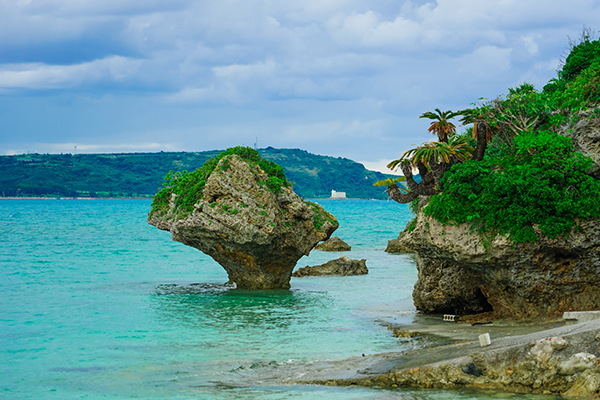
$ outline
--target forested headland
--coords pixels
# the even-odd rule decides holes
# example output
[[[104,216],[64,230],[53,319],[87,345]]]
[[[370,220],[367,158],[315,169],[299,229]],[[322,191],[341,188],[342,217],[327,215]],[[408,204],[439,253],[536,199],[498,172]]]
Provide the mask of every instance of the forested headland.
[[[161,187],[165,177],[169,171],[193,171],[203,165],[205,161],[219,154],[222,150],[200,152],[175,152],[108,154],[26,154],[10,156],[0,156],[0,197],[90,197],[99,198],[146,197],[151,198]],[[276,162],[282,167],[288,179],[294,183],[293,189],[301,196],[308,198],[325,198],[331,196],[331,190],[347,192],[347,198],[384,199],[388,197],[381,188],[372,186],[374,182],[385,179],[387,175],[374,171],[367,170],[363,165],[346,158],[317,155],[300,149],[278,149],[270,147],[258,150],[262,158]]]

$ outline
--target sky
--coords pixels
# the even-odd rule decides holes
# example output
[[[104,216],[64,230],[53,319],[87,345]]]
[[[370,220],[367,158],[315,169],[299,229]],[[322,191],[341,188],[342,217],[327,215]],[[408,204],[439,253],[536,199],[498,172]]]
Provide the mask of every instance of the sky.
[[[481,100],[506,94],[509,88],[528,81],[540,89],[554,76],[569,47],[569,38],[577,39],[584,26],[599,30],[600,0],[439,0],[435,1],[339,0],[0,0],[0,154],[47,153],[108,153],[217,150],[239,145],[284,148],[300,148],[316,154],[350,158],[372,169],[385,171],[385,165],[409,149],[434,137],[427,132],[430,120],[418,118],[426,110],[462,110]]]

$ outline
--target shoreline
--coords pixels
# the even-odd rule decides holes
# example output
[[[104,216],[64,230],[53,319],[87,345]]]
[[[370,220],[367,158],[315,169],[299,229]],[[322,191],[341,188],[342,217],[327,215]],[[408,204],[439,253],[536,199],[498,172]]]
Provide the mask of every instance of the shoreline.
[[[597,397],[600,384],[600,319],[572,324],[557,320],[532,324],[496,321],[492,324],[475,326],[444,322],[432,317],[417,316],[414,324],[389,324],[390,329],[399,329],[400,334],[405,333],[408,341],[422,342],[422,346],[399,353],[384,353],[335,361],[317,371],[311,371],[309,366],[304,379],[292,383],[336,386],[360,386],[390,389],[401,387],[419,388],[496,390],[509,393],[552,394],[572,396]],[[478,336],[483,333],[489,333],[492,339],[489,346],[481,347]]]

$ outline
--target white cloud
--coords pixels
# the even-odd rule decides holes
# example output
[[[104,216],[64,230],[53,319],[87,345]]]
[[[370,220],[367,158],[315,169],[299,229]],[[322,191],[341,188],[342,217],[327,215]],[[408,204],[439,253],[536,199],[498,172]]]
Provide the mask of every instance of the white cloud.
[[[538,46],[533,36],[523,36],[525,37],[521,37],[521,40],[525,46],[528,52],[532,55],[536,54],[538,51]]]
[[[401,46],[412,47],[419,38],[421,30],[417,22],[399,16],[389,21],[384,19],[373,11],[370,10],[361,14],[352,14],[341,19],[338,15],[328,22],[329,27],[333,30],[333,34],[337,41],[347,45],[355,44],[369,46]]]
[[[402,175],[400,170],[393,171],[386,167],[392,160],[381,159],[383,160],[371,161],[356,161],[364,165],[366,169],[374,171],[378,171],[387,174],[398,175]]]
[[[458,71],[463,77],[469,77],[469,79],[497,80],[499,74],[507,73],[511,67],[511,58],[512,48],[503,48],[488,45],[478,48],[473,52],[464,56],[454,61]]]
[[[592,0],[489,0],[425,0],[403,1],[339,0],[307,0],[300,2],[283,2],[279,0],[170,0],[73,0],[0,1],[0,102],[4,111],[0,149],[17,148],[8,138],[19,136],[30,142],[75,142],[90,128],[73,116],[69,103],[78,105],[84,114],[95,116],[95,136],[105,132],[134,145],[145,131],[178,132],[178,144],[197,139],[197,132],[228,132],[226,141],[206,137],[198,140],[199,145],[224,146],[244,136],[269,135],[271,142],[291,147],[310,146],[313,151],[348,153],[353,147],[361,160],[377,159],[406,150],[392,147],[417,141],[423,131],[417,115],[430,109],[461,109],[481,97],[492,97],[525,80],[540,86],[555,74],[556,60],[567,46],[566,34],[576,37],[583,24],[593,26],[600,18],[600,4]],[[35,115],[39,125],[22,123],[30,111],[43,103],[49,111]],[[46,104],[40,95],[31,106],[31,90],[49,91]],[[77,102],[82,91],[93,100]],[[101,143],[92,136],[86,143]],[[160,144],[161,137],[147,139]],[[104,117],[119,114],[119,119]],[[39,136],[54,135],[50,140]]]
[[[140,61],[117,56],[113,56],[105,59],[74,65],[48,65],[36,63],[32,64],[9,64],[0,66],[0,89],[34,89],[38,90],[71,88],[84,84],[102,81],[121,81],[135,74],[140,65]]]
[[[381,134],[383,126],[381,120],[371,120],[367,121],[357,120],[331,120],[305,124],[296,124],[287,126],[283,128],[282,135],[286,142],[296,143],[335,142],[352,140],[358,138],[369,138],[374,139]]]

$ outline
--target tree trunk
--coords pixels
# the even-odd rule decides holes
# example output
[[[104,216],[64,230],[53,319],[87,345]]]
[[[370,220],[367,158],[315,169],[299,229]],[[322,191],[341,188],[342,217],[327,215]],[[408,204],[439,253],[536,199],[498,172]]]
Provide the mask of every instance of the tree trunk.
[[[409,203],[420,196],[414,191],[409,191],[403,194],[398,186],[394,182],[394,184],[388,186],[387,191],[389,197],[393,200],[401,204],[405,204]]]
[[[476,129],[476,136],[477,144],[472,156],[471,160],[479,161],[483,160],[487,146],[487,131],[489,128],[486,122],[479,121],[474,124],[474,129]]]

